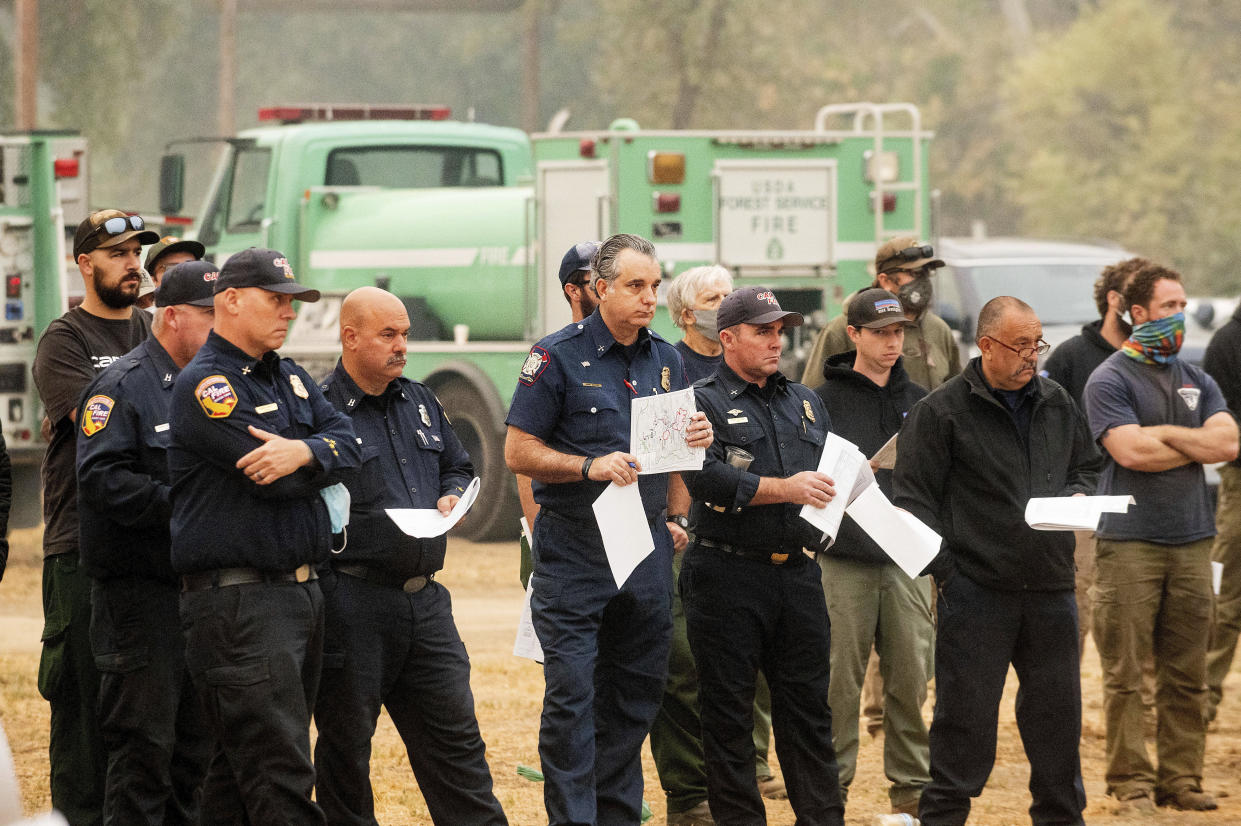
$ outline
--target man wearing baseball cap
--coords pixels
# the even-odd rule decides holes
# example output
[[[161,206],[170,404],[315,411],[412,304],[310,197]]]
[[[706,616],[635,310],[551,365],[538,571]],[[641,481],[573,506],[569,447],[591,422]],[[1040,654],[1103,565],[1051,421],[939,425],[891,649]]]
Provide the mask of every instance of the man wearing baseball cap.
[[[599,300],[591,284],[591,263],[598,251],[600,245],[599,241],[582,241],[570,248],[563,257],[559,272],[559,278],[566,301],[570,304],[573,322],[578,322],[591,314],[598,305]]]
[[[784,377],[778,370],[784,328],[802,325],[802,315],[783,310],[771,290],[750,286],[729,294],[716,312],[724,361],[714,375],[694,385],[695,397],[717,434],[700,471],[683,474],[693,501],[691,519],[698,531],[683,560],[680,580],[689,640],[699,674],[699,693],[709,806],[714,820],[720,824],[765,823],[765,807],[756,781],[751,719],[758,671],[765,673],[772,695],[772,722],[789,799],[798,823],[843,825],[843,809],[831,736],[831,710],[828,705],[830,630],[820,571],[803,550],[821,551],[821,533],[798,515],[802,505],[826,506],[835,495],[832,478],[816,470],[831,422],[816,393]]]
[[[82,565],[91,578],[91,647],[100,673],[99,722],[108,755],[104,802],[104,823],[198,822],[197,792],[205,772],[210,742],[201,706],[188,678],[178,606],[180,583],[170,564],[170,483],[166,453],[169,436],[168,406],[175,378],[205,341],[213,321],[213,291],[217,267],[197,260],[169,269],[157,293],[151,336],[115,362],[87,387],[77,418],[77,464]]]
[[[175,236],[165,236],[148,248],[143,267],[146,279],[140,293],[138,305],[144,309],[153,305],[155,288],[160,285],[163,275],[167,270],[181,263],[202,259],[205,253],[205,247],[197,241],[180,239]]]
[[[159,240],[157,234],[146,229],[142,217],[114,209],[94,211],[76,228],[73,253],[84,283],[84,301],[49,324],[38,344],[32,370],[50,433],[42,469],[44,513],[44,632],[38,689],[51,705],[50,756],[50,787],[53,806],[73,824],[99,823],[104,798],[105,756],[96,713],[99,679],[89,642],[90,580],[79,565],[79,529],[75,469],[77,404],[87,383],[149,336],[150,315],[133,310],[140,286],[140,246]]]
[[[936,269],[944,266],[943,260],[936,257],[932,246],[907,235],[890,240],[879,247],[874,263],[876,277],[870,288],[883,288],[898,297],[907,319],[903,364],[911,380],[928,390],[932,390],[961,371],[960,353],[951,331],[946,322],[929,309],[933,293],[931,277]],[[807,385],[816,386],[822,378],[827,357],[855,348],[845,331],[847,322],[843,314],[834,319],[821,331],[807,360],[802,378]],[[846,307],[851,300],[851,296],[845,300]]]
[[[172,482],[172,567],[181,578],[180,609],[184,624],[187,665],[196,689],[203,694],[211,731],[217,744],[203,789],[202,808],[230,821],[273,824],[322,824],[325,817],[311,798],[315,777],[310,755],[309,722],[319,680],[324,626],[323,602],[315,567],[328,557],[333,535],[347,522],[348,502],[337,482],[359,466],[359,448],[349,418],[332,407],[307,372],[273,352],[285,341],[295,299],[316,301],[320,293],[297,283],[286,256],[276,250],[252,248],[236,253],[226,261],[214,284],[215,326],[203,347],[177,378],[171,399],[169,465]]]
[[[818,558],[833,636],[829,701],[835,717],[833,732],[843,794],[847,793],[857,767],[859,707],[871,646],[879,653],[887,711],[884,724],[884,769],[891,783],[889,795],[893,813],[916,816],[920,793],[930,778],[928,734],[921,710],[926,697],[932,657],[931,582],[927,575],[911,580],[847,514],[834,544]],[[864,455],[872,456],[899,432],[906,413],[927,391],[910,380],[903,367],[906,316],[897,295],[874,287],[856,294],[848,305],[846,333],[856,349],[829,356],[825,370],[826,381],[817,388],[838,435],[857,445]],[[891,465],[871,462],[879,487],[888,498],[893,495]]]

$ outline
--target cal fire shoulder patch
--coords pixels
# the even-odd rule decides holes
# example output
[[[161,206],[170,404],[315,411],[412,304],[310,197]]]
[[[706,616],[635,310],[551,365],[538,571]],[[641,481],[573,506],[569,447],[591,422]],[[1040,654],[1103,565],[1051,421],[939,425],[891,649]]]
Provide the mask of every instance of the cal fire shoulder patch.
[[[237,395],[225,376],[216,374],[205,378],[198,384],[195,393],[196,397],[205,414],[210,418],[227,418],[238,403]]]
[[[83,419],[81,425],[83,432],[88,438],[103,430],[107,424],[115,403],[113,399],[105,395],[94,395],[86,402],[83,409]]]
[[[538,378],[546,367],[550,360],[550,356],[544,348],[535,345],[531,350],[520,371],[519,380],[526,385],[532,385]]]

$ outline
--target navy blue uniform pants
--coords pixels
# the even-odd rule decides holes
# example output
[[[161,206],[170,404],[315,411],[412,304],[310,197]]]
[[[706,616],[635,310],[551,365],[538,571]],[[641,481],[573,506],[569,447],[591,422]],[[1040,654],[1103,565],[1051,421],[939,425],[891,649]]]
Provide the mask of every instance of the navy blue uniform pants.
[[[310,799],[315,781],[309,739],[309,725],[320,676],[323,639],[323,602],[318,581],[302,583],[257,583],[182,593],[180,608],[186,643],[186,660],[196,688],[201,694],[216,744],[202,793],[202,823],[259,826],[311,826],[325,823],[321,809]]]
[[[632,826],[640,821],[643,786],[640,751],[661,703],[671,634],[671,538],[661,520],[652,529],[655,547],[618,590],[605,555],[597,526],[568,520],[543,508],[535,524],[532,620],[544,654],[545,694],[538,748],[545,780],[545,803],[550,826]],[[751,758],[750,777],[755,777]]]
[[[370,774],[371,743],[381,706],[386,707],[407,751],[411,766],[433,822],[463,826],[507,824],[495,794],[474,709],[468,656],[453,619],[449,591],[434,580],[415,594],[344,574],[327,573],[321,580],[325,605],[324,667],[315,713],[318,736],[315,748],[318,800],[329,823],[336,826],[376,824]]]
[[[774,744],[798,826],[843,826],[843,807],[831,731],[831,713],[828,703],[830,628],[818,565],[801,555],[780,566],[696,545],[686,551],[679,583],[686,613],[688,635],[699,675],[699,694],[709,802],[713,818],[719,826],[766,824],[766,812],[754,773],[753,710],[757,673],[762,669],[771,691]]]
[[[210,755],[211,743],[203,707],[186,670],[183,637],[180,626],[178,589],[171,584],[148,579],[125,577],[92,583],[91,645],[100,677],[99,720],[108,755],[104,809],[104,824],[198,824],[199,818],[198,794]]]
[[[1030,766],[1031,816],[1033,824],[1081,824],[1085,800],[1078,749],[1081,726],[1081,702],[1075,591],[1012,592],[987,589],[958,572],[941,587],[938,603],[938,626],[935,656],[936,702],[930,736],[930,783],[923,789],[918,814],[924,826],[963,826],[968,818],[972,798],[981,794],[995,761],[999,707],[1010,662],[1020,682],[1014,714]]]

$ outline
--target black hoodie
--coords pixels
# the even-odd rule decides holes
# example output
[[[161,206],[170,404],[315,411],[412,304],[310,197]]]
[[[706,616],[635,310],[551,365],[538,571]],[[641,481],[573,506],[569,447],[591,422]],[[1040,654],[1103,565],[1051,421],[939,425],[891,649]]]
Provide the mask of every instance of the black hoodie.
[[[848,351],[829,357],[824,368],[825,382],[815,390],[823,400],[836,434],[853,443],[869,458],[899,430],[907,411],[928,392],[910,380],[899,357],[892,368],[886,386],[880,387],[864,375],[853,369],[857,351]],[[846,514],[835,543],[827,552],[831,556],[878,564],[891,561],[878,545]],[[892,470],[880,470],[875,474],[881,490],[891,499],[892,493]]]
[[[1218,384],[1231,411],[1236,418],[1241,419],[1241,305],[1239,305],[1230,319],[1214,333],[1204,354],[1203,368]],[[1241,456],[1229,464],[1241,468]]]
[[[1080,335],[1064,340],[1050,355],[1044,365],[1043,374],[1064,387],[1081,409],[1084,388],[1092,372],[1117,349],[1101,335],[1102,319],[1083,325]]]

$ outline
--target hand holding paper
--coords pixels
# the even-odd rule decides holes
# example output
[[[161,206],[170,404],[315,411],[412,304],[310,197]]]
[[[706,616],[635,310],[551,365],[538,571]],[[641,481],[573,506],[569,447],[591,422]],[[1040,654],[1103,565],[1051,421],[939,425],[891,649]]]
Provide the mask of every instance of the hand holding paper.
[[[461,497],[448,515],[444,515],[434,508],[426,509],[385,509],[388,515],[404,534],[417,538],[430,538],[442,535],[455,526],[470,508],[476,499],[481,485],[481,480],[476,476],[470,483]]]

